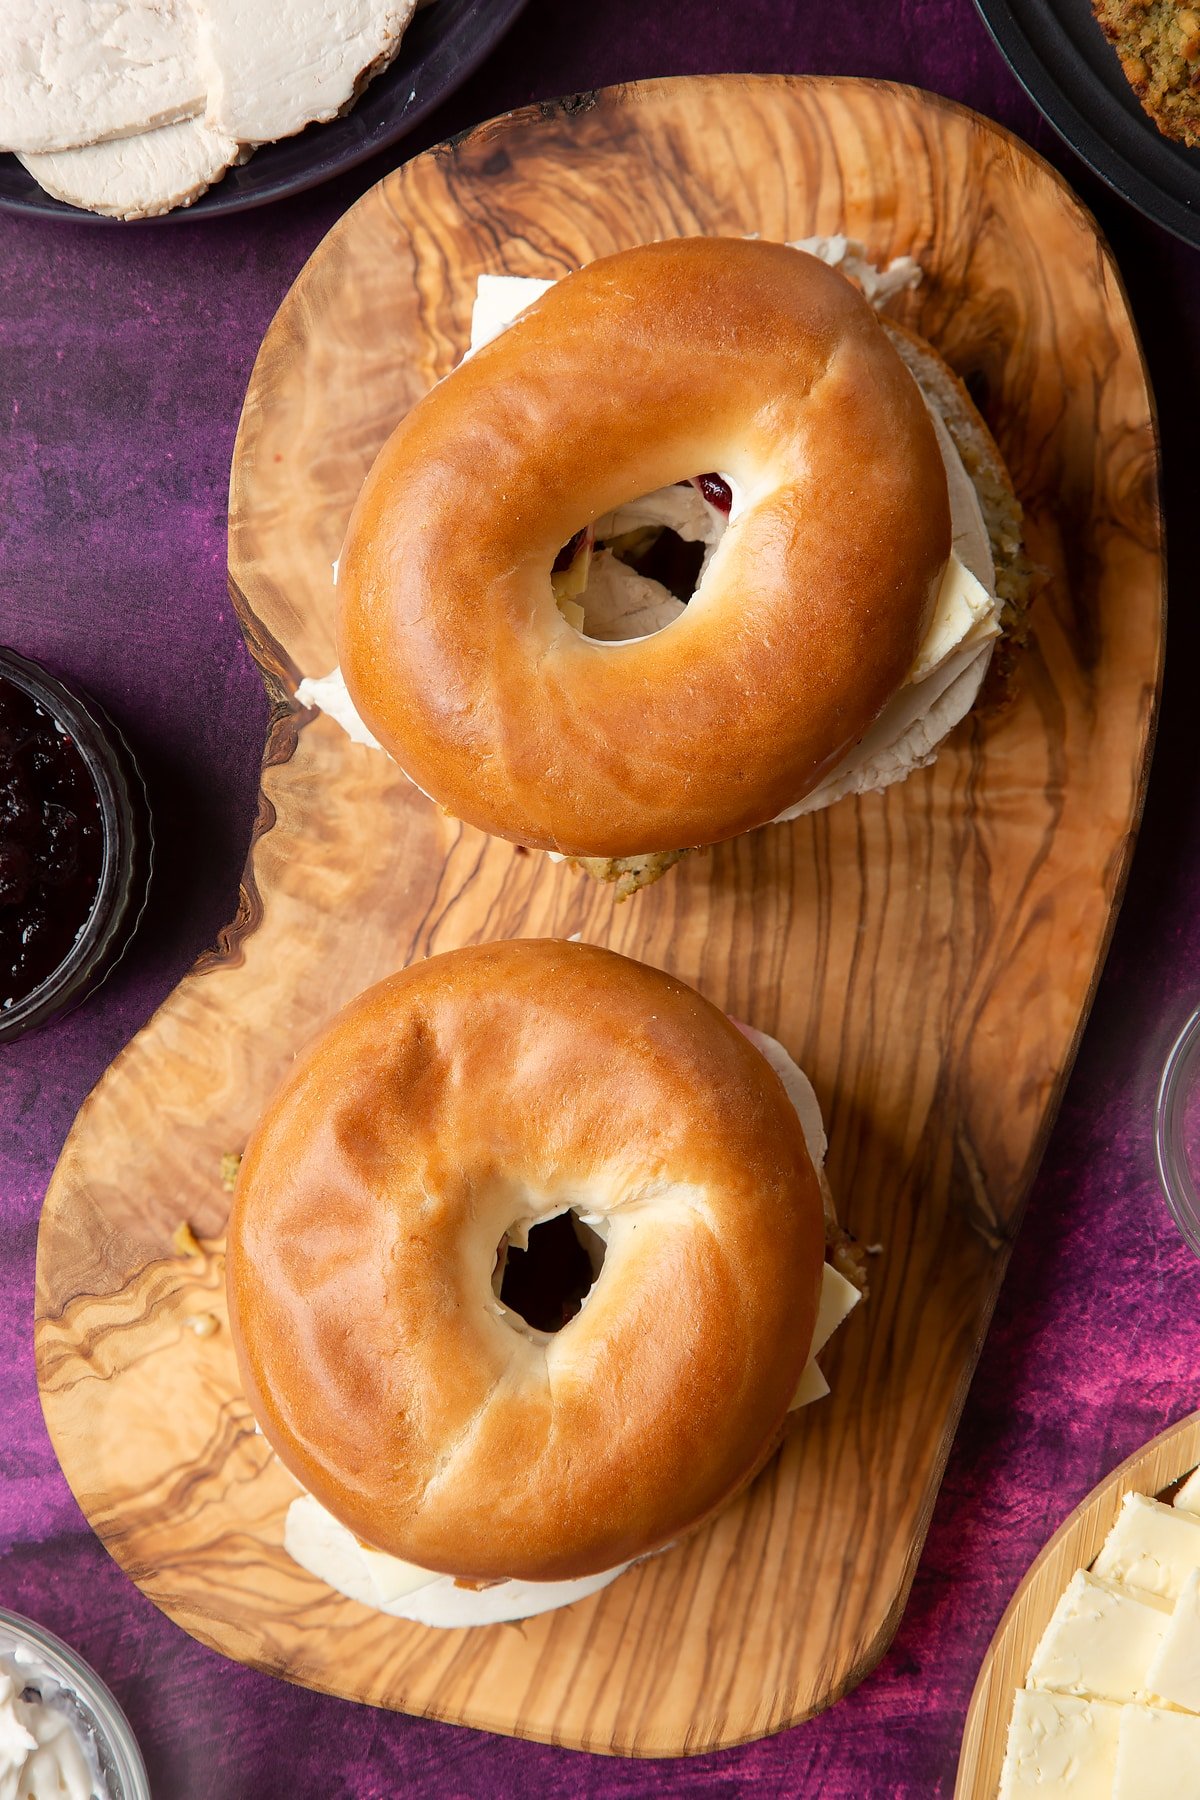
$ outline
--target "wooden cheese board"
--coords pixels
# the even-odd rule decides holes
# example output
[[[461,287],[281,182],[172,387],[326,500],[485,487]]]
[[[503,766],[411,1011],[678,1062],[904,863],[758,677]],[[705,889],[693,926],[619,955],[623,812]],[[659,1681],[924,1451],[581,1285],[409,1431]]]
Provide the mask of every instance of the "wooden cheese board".
[[[1200,1464],[1200,1412],[1193,1413],[1153,1439],[1114,1470],[1073,1510],[1030,1567],[1004,1613],[981,1666],[968,1711],[955,1789],[955,1800],[996,1800],[1015,1688],[1023,1687],[1032,1656],[1057,1604],[1077,1569],[1091,1565],[1118,1515],[1125,1495],[1130,1491],[1169,1500],[1182,1479]]]
[[[39,1236],[36,1341],[43,1406],[57,1452],[83,1510],[114,1556],[158,1606],[204,1642],[257,1667],[358,1700],[594,1750],[658,1756],[699,1752],[776,1731],[835,1701],[880,1658],[900,1618],[964,1396],[1103,960],[1141,808],[1160,677],[1163,579],[1152,402],[1117,272],[1090,219],[1055,174],[1002,130],[934,96],[871,81],[717,76],[642,83],[516,113],[419,157],[372,188],[323,241],[278,311],[255,366],[236,444],[230,508],[230,588],[276,707],[263,766],[261,812],[237,920],[117,1060],[82,1109],[48,1193]],[[384,758],[293,701],[298,680],[335,664],[331,568],[359,482],[392,422],[462,354],[478,272],[556,276],[612,248],[676,233],[755,233],[782,240],[846,230],[880,260],[911,251],[927,273],[892,309],[937,343],[980,398],[1028,510],[1028,548],[1047,576],[1013,704],[963,726],[932,768],[887,792],[693,856],[634,900],[443,817]],[[483,938],[576,934],[672,969],[731,1012],[778,1036],[811,1072],[830,1128],[830,1174],[848,1224],[877,1255],[871,1294],[827,1357],[833,1397],[806,1410],[764,1476],[706,1531],[576,1607],[514,1627],[440,1633],[367,1612],[301,1572],[281,1548],[291,1484],[256,1433],[238,1387],[220,1296],[221,1154],[238,1150],[292,1054],[356,991],[409,960]],[[181,1259],[170,1238],[184,1216],[205,1241],[206,1255]],[[198,1337],[183,1325],[190,1310],[213,1314],[219,1329]]]

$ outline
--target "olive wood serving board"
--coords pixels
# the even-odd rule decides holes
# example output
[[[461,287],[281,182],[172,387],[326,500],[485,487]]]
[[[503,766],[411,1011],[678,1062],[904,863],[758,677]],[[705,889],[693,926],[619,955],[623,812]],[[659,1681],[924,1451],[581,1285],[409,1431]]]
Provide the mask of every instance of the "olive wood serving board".
[[[1161,1433],[1110,1473],[1068,1516],[1028,1570],[1003,1615],[982,1664],[968,1710],[954,1794],[956,1800],[996,1800],[1005,1750],[1014,1689],[1023,1687],[1032,1656],[1058,1602],[1077,1569],[1092,1565],[1129,1492],[1169,1499],[1172,1491],[1200,1462],[1200,1410]]]
[[[362,1701],[594,1750],[650,1755],[700,1752],[778,1730],[837,1699],[879,1660],[902,1612],[959,1412],[1107,947],[1140,811],[1160,675],[1163,597],[1155,432],[1144,370],[1118,276],[1093,224],[1056,175],[1005,132],[958,107],[906,88],[856,80],[723,77],[645,82],[517,113],[416,158],[369,191],[320,244],[275,317],[255,366],[237,440],[231,488],[230,585],[276,706],[263,766],[261,814],[238,919],[113,1065],[81,1111],[47,1196],[38,1244],[37,1357],[45,1417],[74,1494],[111,1553],[159,1606],[202,1641],[252,1665]],[[758,232],[782,240],[844,228],[880,259],[911,251],[927,277],[892,307],[937,343],[980,398],[1028,509],[1028,546],[1048,575],[1015,703],[967,721],[933,767],[888,792],[698,854],[624,906],[598,883],[447,819],[378,754],[293,703],[296,681],[336,662],[331,568],[360,481],[393,422],[462,354],[479,271],[555,276],[617,247],[673,234]],[[300,1045],[362,987],[412,959],[484,938],[577,934],[671,969],[734,1014],[780,1037],[811,1072],[830,1128],[830,1174],[846,1220],[875,1256],[871,1294],[826,1355],[833,1396],[797,1417],[783,1450],[749,1492],[699,1535],[571,1609],[512,1627],[441,1633],[361,1610],[291,1564],[280,1541],[292,1484],[251,1426],[224,1323],[219,1248],[228,1202],[217,1175]],[[184,1216],[207,1242],[204,1258],[180,1258],[170,1236]],[[203,1338],[182,1327],[188,1311],[212,1312],[222,1326]]]

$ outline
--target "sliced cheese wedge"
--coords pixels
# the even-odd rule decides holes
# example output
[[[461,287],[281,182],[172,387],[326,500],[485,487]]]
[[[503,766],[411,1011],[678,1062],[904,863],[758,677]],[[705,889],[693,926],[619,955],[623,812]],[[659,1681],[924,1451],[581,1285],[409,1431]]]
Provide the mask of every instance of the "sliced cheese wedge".
[[[829,1384],[814,1359],[810,1359],[803,1371],[789,1406],[789,1412],[794,1412],[814,1402],[827,1397],[831,1391]]]
[[[1155,1655],[1147,1670],[1147,1681],[1154,1693],[1171,1704],[1200,1715],[1200,1570],[1193,1570],[1185,1581]]]
[[[1122,1583],[1162,1596],[1173,1602],[1179,1595],[1190,1572],[1200,1566],[1200,1517],[1135,1493],[1126,1494],[1122,1509],[1094,1564],[1094,1574],[1107,1580]]]
[[[809,1359],[788,1409],[792,1411],[828,1395],[830,1389],[815,1360],[833,1333],[862,1299],[861,1291],[827,1262],[823,1269],[821,1293]]]
[[[1177,1510],[1200,1514],[1200,1467],[1193,1471],[1175,1498],[1174,1505]]]
[[[1121,1710],[1112,1800],[1200,1800],[1200,1718],[1160,1709],[1128,1705]]]
[[[1110,1703],[1029,1690],[1015,1690],[998,1800],[1091,1800],[1112,1800],[1121,1708]]]
[[[1161,1646],[1172,1616],[1171,1603],[1155,1595],[1120,1586],[1082,1570],[1077,1572],[1059,1602],[1034,1654],[1027,1678],[1030,1687],[1116,1702],[1147,1701],[1157,1692],[1147,1671]]]

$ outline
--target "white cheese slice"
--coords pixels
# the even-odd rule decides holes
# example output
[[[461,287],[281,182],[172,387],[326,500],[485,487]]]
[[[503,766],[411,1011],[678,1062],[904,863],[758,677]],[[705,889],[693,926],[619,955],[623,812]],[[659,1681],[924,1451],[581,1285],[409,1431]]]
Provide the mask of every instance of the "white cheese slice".
[[[1065,1591],[1034,1653],[1027,1678],[1029,1687],[1117,1702],[1150,1700],[1157,1691],[1147,1673],[1171,1621],[1171,1604],[1157,1596],[1118,1585],[1079,1570]]]
[[[827,1397],[831,1390],[828,1382],[814,1359],[810,1358],[802,1373],[789,1405],[788,1413],[797,1411],[808,1405]]]
[[[1147,1683],[1154,1693],[1171,1704],[1200,1715],[1200,1570],[1193,1570],[1187,1577],[1170,1617],[1156,1654],[1147,1670]]]
[[[5,0],[0,9],[0,148],[25,153],[55,152],[147,130],[203,112],[208,79],[198,47],[195,15],[189,0]]]
[[[396,1557],[369,1547],[359,1542],[358,1548],[375,1596],[375,1604],[381,1607],[391,1606],[421,1589],[428,1587],[438,1578],[434,1573]]]
[[[266,20],[261,0],[194,0],[199,19],[199,51],[211,70],[206,117],[213,126],[244,143],[271,142],[294,134],[312,122],[331,119],[351,103],[368,80],[395,56],[416,0],[289,0]]]
[[[452,1577],[434,1573],[361,1545],[353,1534],[307,1493],[292,1502],[286,1515],[284,1545],[293,1560],[329,1586],[372,1609],[435,1627],[452,1628],[512,1621],[556,1609],[601,1590],[624,1572],[628,1564],[574,1581],[546,1582],[504,1581],[482,1589],[459,1588]]]
[[[789,1411],[797,1410],[803,1406],[828,1395],[830,1386],[816,1363],[816,1357],[826,1345],[833,1333],[862,1299],[861,1291],[830,1264],[823,1265],[821,1294],[809,1358],[789,1406]]]
[[[1200,1800],[1200,1718],[1164,1710],[1130,1705],[1121,1709],[1114,1784],[1111,1791],[1112,1800]]]
[[[811,1352],[814,1357],[823,1349],[834,1332],[862,1300],[862,1292],[828,1262],[824,1267],[822,1289]]]
[[[1196,1468],[1177,1494],[1174,1501],[1175,1508],[1186,1512],[1200,1514],[1200,1468]]]
[[[47,154],[21,154],[20,160],[45,191],[61,201],[110,217],[128,219],[155,217],[196,200],[240,158],[238,141],[197,118],[88,146]]]
[[[1200,1566],[1200,1517],[1162,1504],[1138,1493],[1126,1494],[1121,1512],[1093,1565],[1096,1575],[1175,1600],[1180,1595],[1189,1572]]]
[[[1035,1793],[1039,1800],[1112,1800],[1121,1708],[1109,1703],[1036,1691],[1015,1690],[998,1800],[1022,1800]]]
[[[1000,634],[995,599],[955,553],[951,558],[942,581],[932,618],[912,669],[910,682],[917,684],[969,642],[978,648]]]
[[[478,276],[470,326],[469,350],[474,352],[506,330],[522,313],[555,284],[553,280],[486,274]]]
[[[290,1504],[285,1521],[284,1547],[295,1562],[349,1597],[376,1609],[386,1610],[405,1596],[439,1578],[433,1573],[391,1557],[384,1559],[395,1567],[377,1580],[359,1540],[312,1496],[306,1492]]]

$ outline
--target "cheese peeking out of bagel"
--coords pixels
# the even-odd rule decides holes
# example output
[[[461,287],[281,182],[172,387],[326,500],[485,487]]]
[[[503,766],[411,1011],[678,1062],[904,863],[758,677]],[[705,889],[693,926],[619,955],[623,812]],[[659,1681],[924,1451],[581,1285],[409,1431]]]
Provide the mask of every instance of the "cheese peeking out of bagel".
[[[965,391],[928,345],[875,313],[858,289],[812,254],[758,241],[692,238],[618,253],[554,284],[481,277],[471,355],[399,424],[364,484],[338,565],[342,682],[304,683],[300,696],[339,712],[449,812],[498,835],[569,858],[629,892],[693,848],[893,783],[927,762],[977,697],[1003,624],[1010,632],[1026,599],[1019,510],[1000,456]],[[665,571],[691,548],[693,590]]]
[[[590,945],[533,940],[450,952],[404,971],[355,1000],[301,1059],[272,1101],[243,1157],[228,1237],[229,1312],[246,1394],[269,1442],[306,1492],[289,1519],[287,1545],[297,1560],[365,1603],[444,1625],[526,1615],[577,1597],[697,1528],[750,1480],[777,1446],[792,1405],[827,1390],[811,1357],[858,1295],[827,1263],[822,1127],[810,1088],[779,1047],[734,1023],[671,976]],[[496,1271],[552,1219],[590,1243],[585,1274],[563,1324]]]

